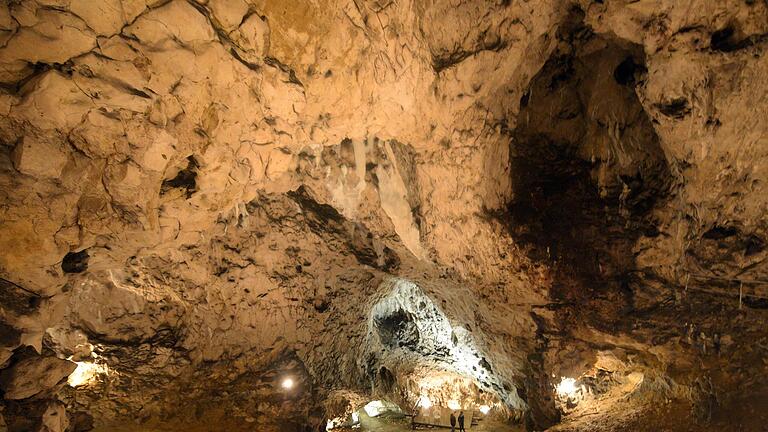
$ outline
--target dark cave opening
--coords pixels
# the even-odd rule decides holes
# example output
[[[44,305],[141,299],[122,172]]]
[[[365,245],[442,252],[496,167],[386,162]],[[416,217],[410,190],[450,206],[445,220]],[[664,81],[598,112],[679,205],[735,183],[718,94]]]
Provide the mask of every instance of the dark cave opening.
[[[191,197],[197,189],[196,181],[199,165],[194,156],[187,156],[187,166],[179,171],[173,178],[163,180],[161,187],[160,194],[163,195],[173,189],[179,189],[183,190],[187,199]]]
[[[570,20],[563,26],[558,36],[560,43],[521,99],[521,108],[510,145],[510,158],[513,192],[505,217],[509,230],[533,261],[544,264],[550,269],[550,307],[556,311],[558,328],[541,328],[539,338],[543,354],[551,338],[561,336],[585,323],[601,331],[615,332],[632,331],[632,314],[636,312],[634,293],[641,279],[635,263],[635,246],[640,237],[660,236],[652,210],[665,201],[669,193],[672,176],[654,128],[635,91],[636,86],[642,85],[646,70],[644,55],[639,47],[594,34],[582,21],[582,13],[575,9]],[[529,359],[531,369],[526,385],[527,400],[531,406],[531,422],[539,427],[558,423],[559,417],[550,396],[552,384],[542,353],[534,353]]]
[[[634,91],[634,85],[639,85],[645,68],[641,50],[595,35],[575,23],[563,37],[564,41],[532,82],[523,102],[511,144],[511,156],[514,196],[508,207],[509,225],[514,236],[525,246],[531,259],[551,265],[553,277],[552,301],[563,304],[592,304],[591,313],[597,325],[629,325],[621,316],[632,309],[632,285],[635,267],[632,247],[640,236],[655,237],[658,233],[650,211],[667,196],[671,174],[653,127]]]
[[[80,273],[87,270],[88,266],[89,254],[87,250],[83,250],[78,252],[70,252],[66,254],[62,261],[61,267],[64,273]]]
[[[398,309],[390,314],[382,317],[376,317],[376,327],[379,333],[382,343],[391,348],[398,347],[409,347],[414,348],[418,345],[420,337],[418,329],[412,316],[407,312],[401,309]]]
[[[379,370],[378,377],[378,383],[380,383],[381,389],[385,394],[393,391],[397,383],[396,377],[387,368],[382,366]]]

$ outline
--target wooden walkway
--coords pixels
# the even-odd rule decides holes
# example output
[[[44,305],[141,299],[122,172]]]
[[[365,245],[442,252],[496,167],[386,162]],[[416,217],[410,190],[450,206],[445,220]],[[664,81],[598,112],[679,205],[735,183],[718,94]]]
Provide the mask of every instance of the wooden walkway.
[[[437,406],[433,406],[429,408],[420,408],[419,412],[415,419],[415,422],[420,425],[437,426],[450,428],[450,415],[453,411],[457,418],[460,410],[451,410],[450,408]],[[464,410],[465,420],[465,428],[468,432],[471,428],[473,417],[477,417],[473,410]]]

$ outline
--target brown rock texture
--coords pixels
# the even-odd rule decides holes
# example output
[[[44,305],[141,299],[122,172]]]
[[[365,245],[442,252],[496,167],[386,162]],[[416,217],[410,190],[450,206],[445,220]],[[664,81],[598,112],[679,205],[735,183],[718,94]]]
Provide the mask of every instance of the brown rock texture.
[[[766,419],[768,256],[768,2],[760,0],[307,0],[12,0],[0,2],[0,350],[3,427],[11,431],[324,430],[327,420],[347,416],[371,399],[388,399],[407,411],[422,397],[494,406],[493,415],[531,430],[760,430]],[[579,396],[562,398],[554,388],[563,376],[579,379]]]

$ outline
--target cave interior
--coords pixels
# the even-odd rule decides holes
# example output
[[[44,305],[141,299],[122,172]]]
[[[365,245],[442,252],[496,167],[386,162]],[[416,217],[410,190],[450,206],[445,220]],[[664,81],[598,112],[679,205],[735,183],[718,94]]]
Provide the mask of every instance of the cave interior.
[[[0,3],[0,432],[262,431],[291,432],[362,430],[388,432],[450,428],[456,422],[476,431],[759,431],[768,423],[768,107],[768,1],[580,0],[311,0],[10,0]]]

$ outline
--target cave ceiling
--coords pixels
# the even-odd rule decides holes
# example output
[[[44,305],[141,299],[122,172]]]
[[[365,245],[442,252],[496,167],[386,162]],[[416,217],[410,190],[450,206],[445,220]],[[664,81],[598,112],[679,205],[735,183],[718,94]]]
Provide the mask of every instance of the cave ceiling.
[[[423,403],[490,407],[494,418],[528,431],[760,430],[768,419],[768,248],[768,1],[759,0],[305,0],[0,0],[0,431],[323,431],[373,400],[385,400],[406,410]]]

